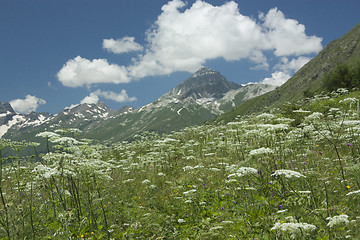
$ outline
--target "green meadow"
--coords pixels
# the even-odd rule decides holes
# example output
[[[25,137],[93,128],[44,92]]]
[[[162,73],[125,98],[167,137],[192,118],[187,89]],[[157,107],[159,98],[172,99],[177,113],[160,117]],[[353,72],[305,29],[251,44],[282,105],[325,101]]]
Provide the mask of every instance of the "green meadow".
[[[360,128],[359,91],[349,92],[343,88],[329,93],[319,94],[296,103],[286,103],[282,106],[264,113],[238,117],[232,122],[191,127],[162,136],[149,132],[136,136],[132,142],[123,142],[109,146],[87,139],[77,139],[78,129],[59,129],[53,132],[42,132],[37,135],[38,143],[18,142],[0,139],[1,168],[0,175],[0,239],[315,239],[360,239],[360,167],[359,163],[360,143]],[[36,150],[39,144],[47,145],[48,153],[38,154]],[[35,153],[31,156],[23,156],[22,152],[30,149]],[[10,156],[4,156],[10,149],[15,153]]]

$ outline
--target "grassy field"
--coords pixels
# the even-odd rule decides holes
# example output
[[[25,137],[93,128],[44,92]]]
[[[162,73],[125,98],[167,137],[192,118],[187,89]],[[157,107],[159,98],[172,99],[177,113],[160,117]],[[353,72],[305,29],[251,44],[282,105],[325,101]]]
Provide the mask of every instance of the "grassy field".
[[[1,200],[0,207],[0,239],[324,239],[360,239],[360,167],[359,163],[360,139],[359,91],[350,92],[340,91],[322,95],[294,104],[286,104],[282,107],[260,115],[240,116],[234,121],[226,124],[209,125],[187,128],[182,131],[162,136],[152,133],[143,134],[130,143],[125,142],[106,147],[84,139],[76,139],[77,129],[70,129],[39,133],[39,142],[49,145],[49,152],[40,156],[19,157],[25,148],[36,148],[38,144],[0,140],[0,150],[12,148],[17,154],[9,158],[1,158],[0,185]]]

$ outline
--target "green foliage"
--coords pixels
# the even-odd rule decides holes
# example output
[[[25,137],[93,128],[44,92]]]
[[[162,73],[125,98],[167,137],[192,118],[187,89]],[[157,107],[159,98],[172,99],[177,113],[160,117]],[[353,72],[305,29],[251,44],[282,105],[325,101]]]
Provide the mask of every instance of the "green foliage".
[[[345,89],[359,88],[360,86],[360,61],[358,61],[357,64],[352,65],[346,64],[342,64],[338,65],[335,69],[326,74],[323,80],[324,85],[328,91],[333,91],[339,88],[347,88]]]
[[[1,175],[0,173],[0,239],[311,239],[358,239],[360,235],[359,227],[360,173],[359,161],[360,149],[360,132],[359,91],[349,92],[343,90],[327,94],[319,94],[298,104],[287,104],[269,113],[237,117],[235,121],[225,124],[196,126],[163,136],[150,132],[135,137],[135,141],[128,143],[120,143],[107,147],[100,145],[91,145],[88,140],[74,140],[76,129],[58,131],[58,134],[46,132],[38,135],[51,142],[49,152],[32,161],[22,157],[20,153],[29,147],[29,143],[0,140]],[[16,154],[6,164],[1,151],[13,148]]]

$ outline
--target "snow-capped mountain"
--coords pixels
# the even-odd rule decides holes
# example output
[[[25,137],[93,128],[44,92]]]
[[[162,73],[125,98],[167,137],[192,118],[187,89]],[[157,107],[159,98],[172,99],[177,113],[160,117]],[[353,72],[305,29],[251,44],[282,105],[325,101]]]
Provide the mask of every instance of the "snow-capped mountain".
[[[22,115],[16,114],[8,103],[2,103],[0,106],[0,137],[16,140],[22,140],[24,139],[34,141],[39,140],[34,137],[37,133],[44,131],[53,131],[60,128],[77,128],[83,131],[80,137],[96,139],[108,143],[132,139],[134,135],[147,131],[151,132],[164,133],[173,131],[177,131],[189,126],[198,125],[210,120],[247,100],[265,93],[274,89],[274,86],[259,84],[250,84],[245,86],[241,86],[226,80],[220,73],[209,68],[203,67],[186,80],[178,85],[155,101],[137,109],[130,107],[125,107],[117,111],[111,110],[102,102],[95,104],[84,104],[76,105],[66,109],[55,115],[51,115],[47,113],[30,113],[26,115]]]

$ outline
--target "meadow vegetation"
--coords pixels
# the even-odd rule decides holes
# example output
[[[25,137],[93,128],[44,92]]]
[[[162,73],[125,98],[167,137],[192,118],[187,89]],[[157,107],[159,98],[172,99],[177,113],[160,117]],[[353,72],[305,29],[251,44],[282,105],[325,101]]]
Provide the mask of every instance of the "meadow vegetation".
[[[48,153],[21,158],[21,152],[25,148],[36,148],[38,143],[17,142],[1,139],[0,144],[1,167],[0,172],[0,239],[324,239],[360,239],[360,167],[359,163],[360,137],[359,91],[349,92],[343,88],[331,93],[317,95],[295,104],[286,104],[281,108],[257,115],[239,116],[233,121],[226,124],[206,125],[186,128],[182,131],[160,136],[154,133],[147,133],[137,136],[133,142],[123,142],[107,147],[87,139],[76,139],[78,129],[60,129],[53,132],[44,132],[37,135],[41,144],[47,144]],[[6,158],[1,157],[1,151],[12,148],[17,153]]]

